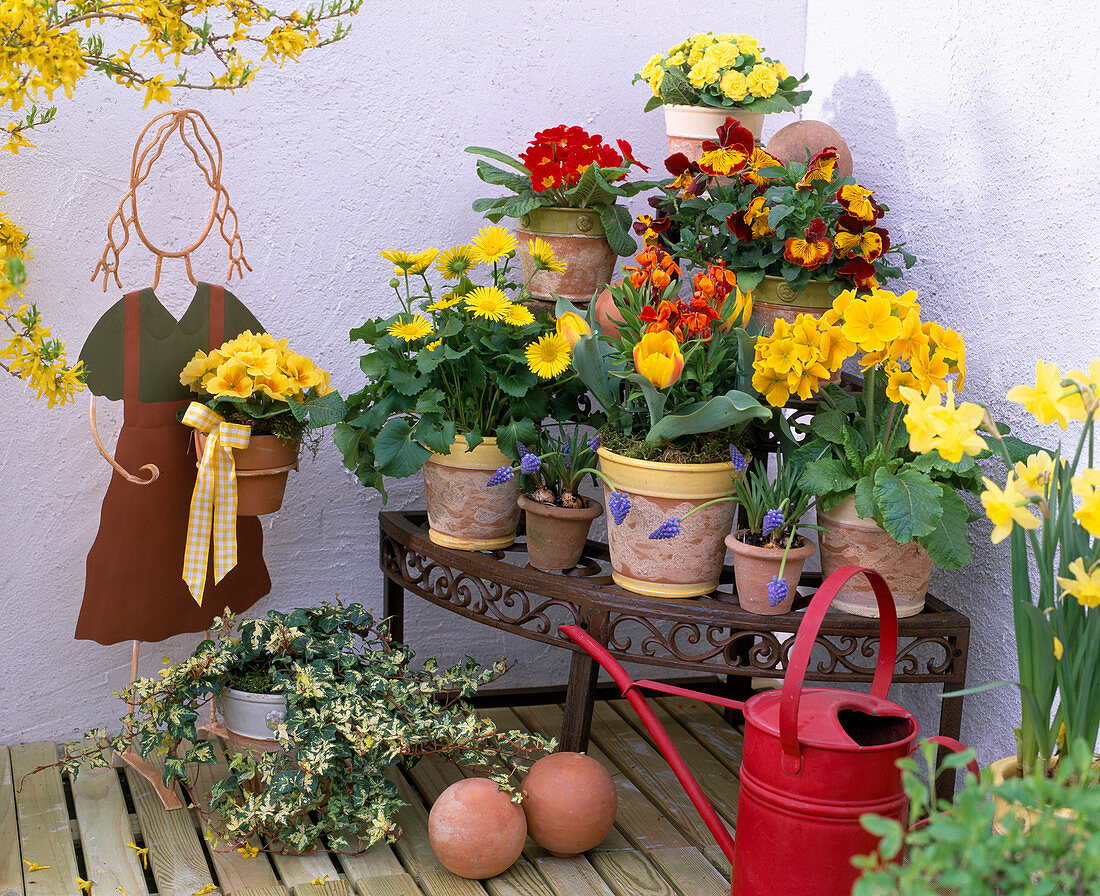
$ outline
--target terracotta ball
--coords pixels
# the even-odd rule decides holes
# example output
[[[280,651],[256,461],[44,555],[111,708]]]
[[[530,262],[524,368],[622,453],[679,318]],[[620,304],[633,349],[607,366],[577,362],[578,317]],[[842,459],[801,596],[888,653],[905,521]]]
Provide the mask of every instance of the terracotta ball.
[[[468,879],[486,879],[501,874],[519,858],[526,840],[527,826],[523,809],[500,790],[495,782],[482,778],[471,778],[454,783],[444,791],[434,803],[429,816],[428,830],[431,847],[442,865],[455,874]]]
[[[617,795],[611,775],[600,762],[582,753],[562,752],[545,757],[534,764],[522,783],[523,809],[526,814],[528,832],[534,841],[555,856],[572,857],[593,848],[604,840],[614,824],[617,807]]]
[[[616,338],[620,329],[618,325],[623,322],[615,307],[614,300],[610,288],[605,287],[600,293],[595,301],[594,317],[599,324],[604,335],[611,339]],[[622,279],[612,282],[616,286],[621,285]]]
[[[828,146],[836,147],[838,155],[837,174],[841,176],[851,176],[853,171],[853,161],[849,148],[840,133],[824,122],[813,120],[804,120],[787,125],[774,134],[765,147],[768,152],[785,164],[792,162],[805,163],[807,158],[807,149],[811,155]]]

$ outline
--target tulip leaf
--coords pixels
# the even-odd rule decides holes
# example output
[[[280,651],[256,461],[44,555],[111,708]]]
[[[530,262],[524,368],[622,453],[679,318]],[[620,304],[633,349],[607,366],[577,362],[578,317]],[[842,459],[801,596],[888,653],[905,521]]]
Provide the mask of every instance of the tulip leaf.
[[[646,441],[660,441],[652,437],[653,428],[661,421],[664,415],[664,408],[669,394],[657,388],[650,380],[638,373],[634,373],[626,377],[627,380],[634,383],[640,387],[649,412],[652,427]]]
[[[755,419],[762,422],[771,419],[771,413],[749,394],[733,390],[713,398],[689,414],[670,414],[657,421],[650,429],[645,440],[650,443],[672,441],[682,436],[714,432],[726,429],[739,429]]]
[[[594,334],[580,337],[574,347],[572,364],[582,382],[591,392],[603,410],[611,417],[622,407],[611,385],[613,381],[607,356],[603,345]]]
[[[895,474],[881,466],[875,474],[874,496],[882,519],[882,526],[895,541],[904,544],[933,533],[941,513],[942,493],[939,485],[922,472],[909,468]]]
[[[396,478],[405,478],[418,472],[431,455],[430,451],[414,439],[412,432],[413,427],[409,420],[403,417],[395,417],[387,421],[380,431],[375,441],[375,455],[377,466],[383,474]]]

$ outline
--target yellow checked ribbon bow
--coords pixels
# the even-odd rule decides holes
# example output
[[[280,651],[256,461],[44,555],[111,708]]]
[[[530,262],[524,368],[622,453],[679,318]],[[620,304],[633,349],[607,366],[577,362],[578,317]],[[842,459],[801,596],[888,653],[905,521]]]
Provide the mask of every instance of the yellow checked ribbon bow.
[[[251,431],[250,426],[229,423],[212,409],[197,402],[192,402],[183,416],[183,423],[208,435],[191,501],[182,576],[197,604],[202,604],[206,581],[211,540],[213,536],[214,582],[219,583],[237,564],[237,484],[233,449],[248,448]]]

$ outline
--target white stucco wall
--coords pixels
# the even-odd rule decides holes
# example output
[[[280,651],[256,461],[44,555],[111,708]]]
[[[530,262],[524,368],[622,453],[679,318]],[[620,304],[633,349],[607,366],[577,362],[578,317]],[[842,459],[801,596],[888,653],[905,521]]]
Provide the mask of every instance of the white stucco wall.
[[[641,114],[649,89],[629,82],[651,54],[699,30],[750,31],[794,72],[802,69],[804,2],[789,0],[729,16],[728,3],[694,2],[689,12],[661,2],[462,0],[445,2],[367,2],[346,41],[315,53],[303,64],[262,70],[258,84],[241,95],[181,94],[175,105],[200,107],[220,138],[225,155],[224,176],[254,272],[228,286],[272,330],[331,370],[342,392],[359,387],[358,351],[346,338],[349,329],[390,308],[390,266],[377,256],[382,248],[447,247],[470,239],[482,222],[469,208],[474,198],[494,192],[478,180],[464,146],[478,144],[519,152],[535,131],[564,122],[631,141],[639,158],[660,170],[667,151],[661,114]],[[0,500],[7,518],[0,550],[0,743],[69,736],[119,719],[121,705],[110,693],[129,676],[129,644],[105,647],[72,639],[83,590],[85,556],[98,528],[100,504],[111,472],[92,445],[87,425],[87,399],[60,411],[37,406],[17,383],[0,382]],[[75,354],[96,320],[120,295],[88,282],[104,246],[106,225],[126,190],[133,144],[144,125],[165,106],[142,111],[140,95],[88,78],[69,101],[59,95],[58,123],[37,135],[38,148],[0,161],[5,208],[33,235],[32,298]],[[344,473],[334,446],[327,444],[317,459],[292,476],[284,509],[263,522],[273,593],[254,609],[289,608],[341,596],[381,609],[376,516],[381,501]],[[502,686],[565,681],[565,653],[533,646],[411,600],[406,638],[419,650],[453,661],[467,653],[486,662],[505,654],[519,661]],[[157,190],[139,196],[139,211],[155,235],[178,234],[173,246],[185,246],[205,222],[210,200],[189,163],[165,167]],[[180,265],[166,267],[158,294],[178,316],[193,292]],[[125,289],[149,285],[153,264],[134,241],[121,260]],[[142,647],[142,668],[152,671],[163,655],[185,656],[197,639],[184,636]],[[225,282],[225,251],[212,240],[195,273],[213,282]],[[419,479],[393,485],[390,506],[423,505]],[[116,434],[122,409],[100,401],[101,431]]]
[[[227,184],[254,272],[229,286],[269,326],[329,368],[342,391],[358,387],[357,351],[347,340],[348,329],[389,307],[382,247],[448,246],[467,239],[479,226],[469,202],[486,193],[462,147],[475,143],[518,151],[535,130],[565,121],[631,141],[639,158],[658,167],[666,153],[660,114],[641,115],[647,91],[629,79],[652,52],[698,30],[748,31],[794,71],[809,70],[814,96],[804,115],[832,122],[849,140],[859,177],[890,206],[889,228],[923,260],[906,281],[919,289],[927,311],[968,338],[971,395],[993,402],[1001,419],[1022,419],[999,395],[1030,377],[1036,355],[1077,367],[1097,356],[1100,326],[1094,290],[1100,269],[1093,230],[1100,215],[1094,157],[1098,134],[1095,46],[1100,35],[1088,2],[1036,5],[1009,0],[992,16],[976,4],[786,1],[772,4],[564,2],[378,2],[363,10],[349,38],[301,65],[263,71],[257,87],[239,96],[179,96],[177,103],[202,109],[222,140]],[[8,519],[0,549],[0,742],[65,737],[118,718],[120,706],[110,694],[128,675],[129,649],[71,640],[83,589],[84,559],[94,536],[109,472],[88,437],[85,402],[57,412],[34,405],[17,384],[0,384],[0,500]],[[100,314],[118,297],[87,281],[103,249],[106,224],[125,189],[133,141],[156,110],[142,111],[139,95],[88,82],[59,107],[58,124],[38,135],[39,148],[0,162],[6,207],[33,235],[32,297],[75,352]],[[330,445],[292,478],[284,510],[264,522],[274,592],[255,609],[310,604],[336,595],[380,607],[376,520],[380,501],[343,474],[335,448]],[[988,545],[988,524],[973,526],[976,562],[962,573],[937,573],[934,589],[973,619],[970,683],[1014,676],[1007,548]],[[454,660],[466,652],[486,661],[505,652],[519,661],[503,685],[564,681],[563,654],[499,634],[411,600],[406,637],[417,649]],[[968,698],[963,735],[986,759],[1012,751],[1009,727],[1019,716],[1012,691]],[[191,232],[205,220],[209,196],[194,189],[175,199],[164,192],[156,233]],[[180,267],[168,267],[159,293],[178,314],[191,294]],[[144,669],[190,650],[195,637],[185,636],[142,648]],[[126,288],[146,286],[153,267],[135,245],[122,258]],[[421,504],[419,481],[393,485],[391,507]],[[224,283],[224,252],[215,246],[195,271]],[[914,689],[899,696],[917,706],[926,730],[939,705]],[[116,433],[121,409],[100,405],[103,431]]]

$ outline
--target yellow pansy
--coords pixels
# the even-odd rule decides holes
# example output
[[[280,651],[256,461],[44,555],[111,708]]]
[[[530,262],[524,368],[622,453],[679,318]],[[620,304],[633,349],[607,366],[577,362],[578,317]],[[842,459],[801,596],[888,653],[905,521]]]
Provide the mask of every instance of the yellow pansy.
[[[1100,606],[1100,563],[1094,563],[1090,569],[1086,569],[1084,559],[1078,558],[1070,563],[1067,570],[1073,578],[1058,577],[1057,582],[1064,590],[1064,595],[1072,595],[1083,607],[1095,607]]]
[[[1010,474],[1002,491],[989,477],[982,477],[986,488],[980,496],[988,518],[995,524],[990,540],[996,545],[1010,534],[1015,524],[1030,530],[1038,527],[1041,521],[1028,511],[1029,500],[1020,490],[1014,477]]]

